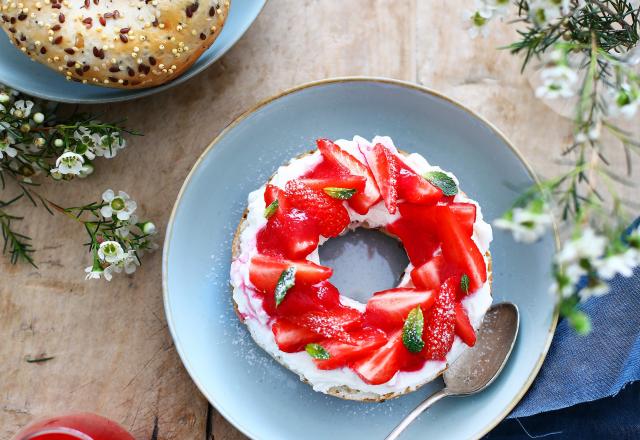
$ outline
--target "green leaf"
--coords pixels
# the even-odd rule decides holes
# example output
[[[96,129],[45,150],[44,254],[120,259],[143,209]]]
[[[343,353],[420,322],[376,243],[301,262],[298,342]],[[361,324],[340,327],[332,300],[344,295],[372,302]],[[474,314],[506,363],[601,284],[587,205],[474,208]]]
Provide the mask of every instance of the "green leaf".
[[[470,281],[468,276],[467,274],[463,274],[460,281],[460,286],[463,293],[467,294],[469,290],[469,285]]]
[[[422,338],[424,326],[424,317],[420,306],[418,306],[410,311],[404,324],[402,338],[405,346],[411,353],[419,353],[424,347],[424,342]]]
[[[310,356],[316,359],[325,360],[329,359],[330,355],[328,351],[323,347],[319,344],[315,343],[311,343],[306,345],[305,350]]]
[[[453,196],[457,194],[458,190],[457,186],[455,182],[450,176],[445,173],[441,171],[433,171],[426,173],[423,177],[427,180],[433,185],[441,189],[445,196]]]
[[[277,199],[276,199],[267,206],[264,212],[264,217],[268,219],[269,218],[274,214],[279,206],[279,203]]]
[[[343,200],[348,200],[356,193],[355,189],[336,187],[324,187],[324,192],[333,198]]]
[[[282,272],[277,283],[275,290],[275,301],[277,306],[283,301],[289,289],[295,285],[295,276],[296,270],[295,266],[290,266]]]

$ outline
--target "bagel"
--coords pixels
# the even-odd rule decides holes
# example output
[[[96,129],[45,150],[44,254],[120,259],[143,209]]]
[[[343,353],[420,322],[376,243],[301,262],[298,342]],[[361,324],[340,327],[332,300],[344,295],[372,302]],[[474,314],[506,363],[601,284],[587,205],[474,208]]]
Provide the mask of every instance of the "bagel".
[[[236,230],[232,245],[232,270],[231,283],[233,290],[233,305],[240,320],[246,324],[254,340],[277,361],[286,368],[299,375],[300,379],[318,391],[344,399],[373,402],[391,399],[412,392],[441,375],[450,363],[461,354],[466,345],[456,336],[453,346],[446,356],[446,362],[433,362],[434,366],[428,373],[403,383],[407,386],[402,386],[402,381],[397,380],[394,386],[377,385],[373,386],[362,383],[330,383],[322,379],[322,375],[326,370],[311,370],[312,363],[299,363],[291,354],[279,350],[273,337],[265,339],[271,332],[263,332],[253,319],[247,319],[247,303],[243,300],[242,293],[243,286],[234,270],[234,265],[240,266],[246,263],[241,262],[248,243],[252,241],[249,237],[255,233],[250,227],[252,212],[256,205],[250,195],[250,202]],[[492,278],[491,255],[488,248],[484,254],[487,273],[487,279],[483,288],[469,296],[470,301],[467,307],[474,310],[470,320],[476,330],[481,323],[484,314],[491,304],[491,288]],[[311,156],[321,154],[317,151],[295,157],[289,164],[282,167],[268,182],[281,185],[284,179],[278,177],[284,175],[297,177],[295,172],[283,172],[287,167],[305,160],[310,163]],[[350,212],[352,220],[358,218],[356,227],[376,229],[395,238],[399,238],[385,228],[380,226],[378,221],[367,222],[366,218]],[[406,271],[400,286],[412,287],[411,279]],[[401,150],[397,153],[408,162],[411,156]],[[375,138],[373,143],[382,141],[394,146],[388,138]],[[306,258],[317,263],[317,253],[312,253]],[[364,139],[356,137],[354,143],[365,143]],[[264,194],[264,186],[254,193]],[[480,214],[477,222],[485,225]],[[304,351],[293,355],[308,356]],[[342,146],[349,141],[336,141]],[[463,192],[460,197],[468,200]],[[349,300],[351,306],[353,300]]]
[[[60,0],[29,0],[11,1],[5,0],[1,2],[0,23],[14,45],[26,55],[65,76],[68,80],[109,87],[134,89],[152,87],[168,82],[182,74],[217,38],[228,16],[229,0],[86,0],[80,1]]]

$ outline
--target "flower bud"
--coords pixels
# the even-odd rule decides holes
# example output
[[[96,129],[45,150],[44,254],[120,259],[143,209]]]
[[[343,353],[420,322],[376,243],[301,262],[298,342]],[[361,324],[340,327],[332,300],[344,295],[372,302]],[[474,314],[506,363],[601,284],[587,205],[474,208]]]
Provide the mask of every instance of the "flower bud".
[[[29,124],[24,124],[20,127],[20,131],[24,133],[27,133],[31,131],[31,128]]]
[[[45,118],[43,113],[39,112],[38,112],[34,114],[33,119],[36,123],[40,124],[43,122]]]
[[[34,144],[36,147],[40,147],[44,146],[46,142],[44,138],[39,137],[33,140]]]
[[[156,233],[157,229],[154,223],[153,223],[149,221],[147,222],[146,222],[141,225],[141,229],[145,235],[151,235]]]
[[[54,146],[56,147],[60,147],[64,146],[64,141],[61,139],[56,139],[54,142]]]
[[[10,101],[10,96],[8,94],[4,93],[0,93],[0,103],[6,103]]]

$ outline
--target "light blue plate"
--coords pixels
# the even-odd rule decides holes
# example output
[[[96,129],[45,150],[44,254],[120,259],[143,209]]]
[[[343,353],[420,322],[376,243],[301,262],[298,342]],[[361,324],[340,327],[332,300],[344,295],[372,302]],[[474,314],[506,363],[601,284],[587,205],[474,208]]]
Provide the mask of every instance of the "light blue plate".
[[[371,138],[376,135],[389,135],[402,150],[424,154],[430,161],[456,173],[464,190],[481,203],[486,218],[494,219],[507,209],[516,195],[511,188],[532,183],[532,173],[518,153],[496,129],[460,105],[436,93],[408,84],[383,79],[335,79],[303,86],[261,104],[235,121],[215,140],[194,166],[180,193],[167,229],[163,261],[164,300],[168,323],[181,359],[200,390],[224,417],[251,438],[272,440],[323,439],[380,439],[439,383],[434,383],[414,393],[385,403],[351,402],[317,393],[259,349],[234,314],[228,285],[232,237],[244,209],[248,193],[262,185],[278,166],[300,153],[313,148],[316,137],[349,138],[356,134]],[[456,439],[480,437],[498,423],[520,399],[537,373],[546,354],[557,319],[553,298],[547,293],[550,280],[549,262],[554,251],[554,240],[549,237],[532,246],[516,245],[508,235],[497,231],[492,247],[495,299],[514,301],[522,311],[520,336],[510,362],[498,380],[486,391],[474,397],[444,399],[412,425],[403,439]],[[374,251],[350,256],[361,263],[352,267],[351,284],[358,285],[379,270],[367,271],[361,260],[370,258],[378,267],[380,262]],[[334,249],[327,253],[329,263],[346,260]],[[356,237],[353,245],[345,249],[362,249],[362,236]]]
[[[27,94],[49,100],[61,102],[90,104],[123,101],[143,97],[160,92],[183,82],[199,73],[221,57],[236,43],[254,21],[264,6],[266,0],[232,0],[229,15],[221,33],[212,46],[207,49],[201,56],[184,74],[173,81],[154,88],[134,90],[117,89],[83,84],[66,80],[63,76],[41,64],[33,61],[11,44],[5,32],[0,29],[0,82]]]

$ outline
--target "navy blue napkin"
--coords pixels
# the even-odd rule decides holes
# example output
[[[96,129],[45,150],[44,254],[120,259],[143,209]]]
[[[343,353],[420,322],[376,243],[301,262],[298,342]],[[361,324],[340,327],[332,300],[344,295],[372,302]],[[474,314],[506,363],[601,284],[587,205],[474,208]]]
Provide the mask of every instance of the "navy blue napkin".
[[[611,292],[604,296],[590,299],[581,307],[592,319],[592,332],[586,336],[579,336],[571,329],[566,320],[562,320],[559,324],[547,357],[539,374],[529,391],[509,417],[524,417],[545,412],[569,407],[577,404],[596,400],[615,395],[627,384],[640,380],[640,270],[636,270],[634,276],[629,278],[618,277],[613,280]]]
[[[629,383],[640,380],[640,270],[636,270],[631,278],[617,277],[611,282],[611,290],[609,294],[589,299],[582,308],[592,319],[592,332],[586,336],[580,336],[574,332],[564,319],[559,323],[547,357],[539,374],[529,391],[508,418],[525,417],[541,413],[570,407],[580,403],[589,402],[615,395]],[[628,230],[637,227],[640,223],[639,218]]]

